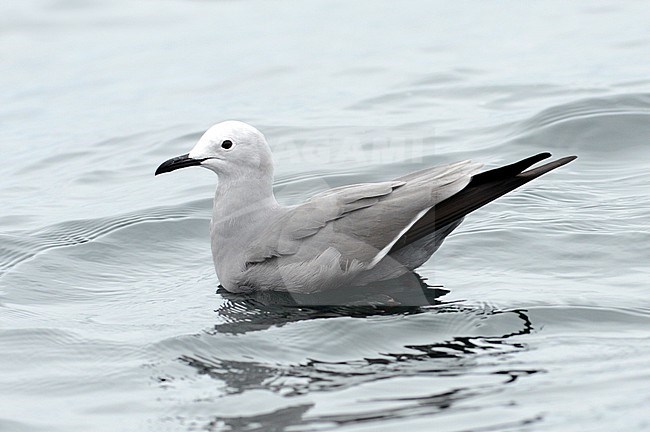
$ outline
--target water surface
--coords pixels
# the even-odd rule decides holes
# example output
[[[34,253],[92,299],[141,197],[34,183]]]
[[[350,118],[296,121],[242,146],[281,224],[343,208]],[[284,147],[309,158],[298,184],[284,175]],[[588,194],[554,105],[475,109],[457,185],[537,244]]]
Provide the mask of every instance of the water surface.
[[[3,153],[0,174],[0,427],[2,431],[283,430],[442,430],[447,431],[642,430],[650,427],[650,304],[648,288],[650,253],[650,147],[649,8],[642,2],[447,3],[439,2],[339,2],[103,1],[39,0],[3,4],[0,16],[0,149]],[[420,271],[423,292],[403,305],[389,304],[306,307],[271,298],[245,299],[219,291],[209,251],[208,224],[216,177],[198,168],[155,178],[152,173],[162,160],[187,152],[210,124],[233,117],[254,124],[266,134],[275,153],[277,199],[290,205],[324,189],[348,183],[385,180],[427,166],[471,158],[492,167],[547,150],[558,156],[577,154],[579,159],[472,214]]]

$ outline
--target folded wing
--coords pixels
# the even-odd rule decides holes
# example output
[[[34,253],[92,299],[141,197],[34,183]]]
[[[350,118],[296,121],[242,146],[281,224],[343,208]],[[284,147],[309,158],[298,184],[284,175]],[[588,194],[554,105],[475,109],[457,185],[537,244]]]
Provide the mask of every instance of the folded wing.
[[[307,262],[326,250],[333,249],[339,253],[342,265],[355,262],[365,269],[371,268],[381,260],[401,237],[424,215],[437,204],[455,195],[468,185],[472,177],[482,166],[469,161],[426,169],[389,182],[352,185],[330,190],[315,196],[304,204],[292,208],[264,231],[260,237],[264,241],[250,249],[247,260],[248,264],[260,263],[278,257],[284,257],[283,262]]]
[[[501,196],[540,176],[566,164],[574,160],[577,156],[569,156],[545,164],[539,167],[525,171],[529,167],[538,162],[551,156],[551,153],[541,153],[512,164],[474,175],[468,185],[458,193],[438,203],[434,206],[395,242],[391,249],[391,253],[427,236],[439,229],[458,220],[468,214]]]

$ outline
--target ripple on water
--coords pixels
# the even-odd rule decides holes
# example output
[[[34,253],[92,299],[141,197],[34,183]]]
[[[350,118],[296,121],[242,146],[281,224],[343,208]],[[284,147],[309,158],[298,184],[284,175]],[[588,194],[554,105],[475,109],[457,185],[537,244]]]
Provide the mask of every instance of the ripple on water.
[[[90,242],[113,232],[127,227],[150,222],[172,220],[198,216],[205,217],[206,200],[201,200],[172,207],[152,208],[134,213],[105,218],[69,221],[33,231],[22,231],[2,235],[2,246],[0,250],[0,276],[19,264],[51,249],[79,245]]]
[[[212,415],[199,414],[193,418],[210,430],[210,425],[235,425],[245,417],[249,423],[254,417],[267,430],[282,422],[288,412],[300,412],[302,417],[294,425],[300,430],[321,426],[430,416],[433,412],[447,410],[450,416],[463,414],[468,403],[524,376],[544,371],[519,366],[515,368],[504,367],[499,359],[528,347],[517,338],[534,330],[525,310],[502,311],[487,307],[449,304],[413,309],[409,312],[390,313],[387,309],[377,308],[374,314],[364,307],[356,318],[350,316],[354,306],[345,310],[302,307],[267,307],[252,313],[253,306],[244,307],[236,301],[229,301],[217,314],[222,317],[227,308],[228,325],[223,329],[221,323],[203,333],[165,340],[151,347],[160,356],[174,358],[196,372],[176,368],[178,363],[159,364],[155,368],[164,380],[164,387],[175,389],[178,396],[189,386],[198,386],[204,390]],[[256,407],[242,406],[244,400],[257,400]],[[240,326],[235,333],[230,331],[238,314]],[[348,407],[343,401],[362,400],[362,404]],[[173,403],[177,406],[186,406],[180,395]],[[318,393],[319,405],[315,409],[312,397]],[[183,408],[173,410],[174,414],[183,416]],[[276,345],[276,341],[282,341],[281,350]],[[261,327],[255,323],[261,317]]]
[[[643,162],[635,159],[633,155],[644,153],[650,129],[648,119],[650,115],[650,95],[635,93],[607,97],[582,99],[548,108],[536,115],[512,125],[510,136],[502,145],[513,148],[522,146],[566,150],[574,152],[579,155],[581,164],[598,162],[602,166],[624,163],[627,168]],[[607,177],[598,176],[602,179]]]
[[[588,361],[598,368],[598,361],[573,350],[568,356],[552,350],[544,367],[534,367],[533,363],[517,360],[532,355],[531,346],[543,339],[545,344],[554,339],[566,343],[577,339],[586,344],[580,333],[593,334],[593,322],[599,322],[604,331],[596,339],[606,340],[624,335],[631,337],[646,335],[639,329],[650,324],[650,314],[633,310],[580,307],[535,306],[516,310],[501,310],[484,306],[472,307],[466,304],[446,304],[393,314],[380,309],[353,319],[348,311],[301,308],[276,307],[256,308],[257,315],[265,315],[262,327],[258,327],[251,313],[253,306],[243,307],[232,299],[224,308],[232,307],[227,319],[231,322],[239,315],[241,327],[238,332],[222,331],[219,321],[214,328],[199,334],[168,339],[151,346],[157,357],[173,358],[172,362],[153,366],[163,387],[174,390],[168,401],[173,415],[195,421],[208,431],[257,421],[262,431],[289,422],[298,430],[311,430],[315,427],[331,428],[354,424],[426,419],[428,425],[449,425],[449,421],[462,419],[481,427],[516,427],[545,418],[542,411],[523,411],[516,409],[516,401],[498,397],[507,386],[525,386],[530,377],[549,374],[548,368],[565,369],[574,361]],[[198,406],[183,397],[189,387],[200,391],[205,396]],[[541,382],[552,387],[566,384],[545,377]],[[189,406],[196,410],[188,417]],[[275,344],[282,340],[280,350]]]

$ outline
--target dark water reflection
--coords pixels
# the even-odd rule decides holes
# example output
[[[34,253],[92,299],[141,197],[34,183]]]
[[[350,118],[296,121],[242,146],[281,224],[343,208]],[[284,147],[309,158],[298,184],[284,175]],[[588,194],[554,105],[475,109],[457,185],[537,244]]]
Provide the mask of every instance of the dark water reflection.
[[[500,359],[528,347],[518,338],[535,331],[526,310],[501,310],[469,307],[458,302],[444,302],[448,290],[430,286],[421,279],[416,293],[402,287],[370,286],[365,299],[358,292],[344,305],[345,292],[317,298],[284,294],[235,295],[220,289],[219,293],[227,300],[216,312],[221,322],[200,336],[201,340],[215,337],[215,347],[222,334],[240,337],[274,328],[280,329],[288,324],[313,320],[357,319],[364,323],[370,317],[381,317],[401,320],[419,314],[439,315],[442,324],[454,321],[501,321],[485,333],[472,331],[467,335],[453,335],[447,338],[434,327],[430,328],[432,343],[403,345],[402,349],[372,352],[372,348],[361,357],[335,361],[319,360],[317,352],[296,363],[273,364],[263,359],[235,360],[220,357],[219,351],[198,353],[186,352],[179,357],[180,361],[196,370],[198,375],[211,377],[231,395],[267,390],[285,398],[288,406],[269,413],[245,417],[222,415],[213,418],[204,425],[207,430],[239,430],[245,425],[253,425],[245,430],[283,430],[290,425],[297,430],[330,429],[353,423],[364,423],[432,415],[437,412],[472,409],[461,405],[487,394],[501,391],[501,386],[516,382],[519,378],[539,373],[539,369],[523,367],[499,367]],[[392,396],[380,393],[368,393],[363,407],[346,414],[312,415],[313,403],[305,403],[300,397],[323,392],[340,392],[397,378],[406,379],[418,377],[436,377],[449,381],[441,391],[427,391],[421,396]],[[535,415],[516,424],[524,424],[541,418]],[[381,346],[381,328],[377,329],[377,346]],[[477,358],[487,358],[486,364],[478,366]],[[345,357],[346,346],[340,346],[341,357]]]
[[[411,274],[396,280],[360,287],[348,287],[315,294],[300,294],[281,292],[262,292],[247,294],[237,294],[231,293],[222,288],[217,291],[226,301],[216,312],[225,322],[215,325],[215,332],[238,333],[265,329],[271,326],[280,326],[290,322],[321,318],[352,317],[363,318],[375,315],[410,314],[423,312],[423,307],[443,304],[440,298],[449,292],[440,286],[427,285],[425,281],[416,274]]]

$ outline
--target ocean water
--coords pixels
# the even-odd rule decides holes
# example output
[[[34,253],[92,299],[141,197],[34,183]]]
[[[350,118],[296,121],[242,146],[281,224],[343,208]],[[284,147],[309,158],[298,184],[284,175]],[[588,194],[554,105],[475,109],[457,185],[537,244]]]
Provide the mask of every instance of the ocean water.
[[[643,2],[473,2],[212,1],[32,0],[0,5],[0,198],[0,431],[395,431],[569,431],[650,430],[650,200],[648,176],[650,169],[650,7]],[[424,167],[470,158],[493,167],[547,150],[557,157],[574,154],[580,158],[473,213],[420,270],[422,296],[399,305],[310,305],[308,299],[241,298],[219,290],[210,255],[208,224],[216,177],[206,170],[189,169],[154,178],[153,171],[162,161],[188,151],[209,125],[229,118],[247,121],[265,133],[275,154],[277,199],[286,204],[299,202],[324,189],[349,183],[384,180]]]

